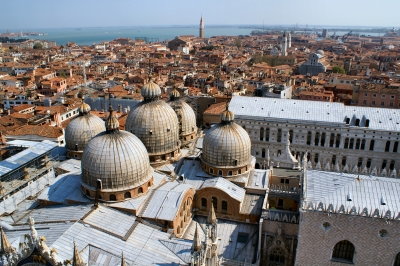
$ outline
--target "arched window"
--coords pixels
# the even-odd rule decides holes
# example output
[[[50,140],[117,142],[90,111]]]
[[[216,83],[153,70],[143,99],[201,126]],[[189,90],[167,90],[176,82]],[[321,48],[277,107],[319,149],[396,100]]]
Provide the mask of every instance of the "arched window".
[[[201,201],[201,208],[207,208],[207,199],[206,198],[202,198]]]
[[[387,141],[385,147],[385,152],[389,152],[390,148],[390,141]]]
[[[221,210],[225,212],[228,210],[228,203],[226,201],[222,201]]]
[[[349,145],[349,138],[345,138],[344,148],[347,149],[348,149]]]
[[[355,124],[356,127],[359,127],[360,125],[360,119],[356,119]]]
[[[353,149],[354,147],[354,139],[352,138],[351,137],[350,142],[349,149]]]
[[[399,143],[397,140],[394,144],[393,148],[393,152],[397,152],[398,150]]]
[[[307,145],[311,145],[311,138],[312,136],[310,130],[307,134]]]
[[[340,146],[341,139],[341,135],[339,134],[337,134],[336,139],[336,147],[339,148]]]
[[[89,190],[86,189],[86,194],[89,198],[90,197],[90,193]]]
[[[266,132],[265,136],[266,136],[265,140],[268,141],[269,141],[269,138],[270,132],[269,128],[266,128]]]
[[[370,158],[367,159],[366,167],[369,168],[371,167],[372,159]]]
[[[396,257],[394,262],[393,266],[400,266],[400,252],[399,252]]]
[[[335,135],[334,133],[331,133],[330,138],[330,142],[329,146],[332,147],[334,147]]]
[[[360,139],[358,139],[357,138],[356,143],[355,149],[360,149]]]
[[[212,197],[212,203],[213,205],[215,210],[217,210],[218,202],[218,201],[216,197]]]
[[[320,132],[316,132],[314,141],[314,145],[317,146],[319,145]]]
[[[240,168],[238,171],[238,174],[241,174],[242,172],[242,170]]]
[[[336,165],[336,155],[333,155],[332,158],[332,162],[331,160],[332,165]]]
[[[321,143],[320,144],[321,146],[325,146],[326,137],[326,133],[325,132],[321,134]]]
[[[124,192],[124,197],[125,199],[130,198],[131,198],[131,193],[130,192],[126,192],[125,194]]]
[[[151,187],[151,182],[148,182],[148,187]]]
[[[260,164],[258,163],[255,164],[255,169],[260,169]]]
[[[210,174],[213,174],[214,173],[213,168],[210,168],[209,171]]]
[[[110,194],[109,199],[110,197],[110,201],[116,201],[116,196],[114,194]]]
[[[314,156],[314,162],[317,163],[318,163],[319,158],[319,154],[317,152]]]
[[[348,159],[344,156],[343,158],[342,156],[342,166],[345,166],[346,164],[346,160]]]
[[[231,170],[229,171],[228,172],[228,176],[232,176],[233,172]]]
[[[263,141],[264,139],[264,130],[263,126],[260,130],[260,141]]]
[[[366,140],[364,139],[362,139],[361,144],[360,150],[361,148],[361,150],[365,150],[365,148]]]
[[[346,240],[345,240],[338,242],[334,247],[332,254],[332,260],[336,260],[338,261],[351,263],[354,261],[353,260],[355,249],[354,245],[350,242]]]
[[[289,133],[289,139],[290,143],[293,143],[293,134],[294,136],[293,131],[294,130],[290,130]]]
[[[269,256],[269,264],[276,265],[285,265],[285,251],[280,247],[276,247],[272,249]]]
[[[390,163],[389,169],[392,170],[394,170],[395,162],[393,159]]]
[[[282,140],[282,130],[280,129],[278,129],[277,140],[277,142],[281,142]]]
[[[218,170],[218,175],[222,176],[223,175],[223,171],[222,170]]]
[[[374,147],[374,145],[375,141],[373,139],[372,141],[371,139],[370,144],[369,150],[373,151]]]
[[[141,186],[138,190],[138,194],[142,194],[143,192],[143,188]]]
[[[386,168],[387,164],[387,160],[383,160],[382,162],[381,169],[382,169]]]
[[[263,147],[262,152],[262,158],[265,158],[266,154],[266,151]]]

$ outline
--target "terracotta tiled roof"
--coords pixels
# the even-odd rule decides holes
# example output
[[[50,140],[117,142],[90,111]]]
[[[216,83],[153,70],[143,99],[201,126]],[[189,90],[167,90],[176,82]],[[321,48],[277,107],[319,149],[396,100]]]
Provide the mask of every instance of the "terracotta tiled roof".
[[[208,108],[204,111],[204,114],[209,114],[220,115],[225,109],[226,111],[226,104],[225,102],[221,102],[219,103],[213,104]]]
[[[18,136],[31,135],[35,135],[48,138],[56,138],[61,137],[64,133],[63,134],[63,129],[59,127],[55,127],[47,125],[35,126],[37,125],[26,125],[10,131],[5,132],[7,135]]]

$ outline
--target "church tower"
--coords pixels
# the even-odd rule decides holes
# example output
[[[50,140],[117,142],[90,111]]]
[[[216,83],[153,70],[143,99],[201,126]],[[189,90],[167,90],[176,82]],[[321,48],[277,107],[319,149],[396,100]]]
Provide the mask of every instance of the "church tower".
[[[282,42],[282,56],[287,56],[287,39],[286,30],[283,35]]]
[[[288,36],[288,48],[291,48],[291,34],[289,31]]]
[[[202,15],[201,18],[200,23],[199,34],[199,38],[204,38],[204,21]]]

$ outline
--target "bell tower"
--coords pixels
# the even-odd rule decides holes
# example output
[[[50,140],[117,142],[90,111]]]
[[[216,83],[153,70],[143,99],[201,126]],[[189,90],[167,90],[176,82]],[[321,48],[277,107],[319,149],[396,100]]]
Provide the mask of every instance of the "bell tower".
[[[199,34],[199,38],[204,38],[204,21],[202,15],[201,18],[200,23]]]

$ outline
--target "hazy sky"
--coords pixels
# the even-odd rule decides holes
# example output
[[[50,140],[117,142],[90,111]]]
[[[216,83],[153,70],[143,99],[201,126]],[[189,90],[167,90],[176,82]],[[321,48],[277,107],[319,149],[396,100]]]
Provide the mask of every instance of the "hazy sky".
[[[201,13],[207,25],[226,24],[262,24],[264,20],[265,25],[277,24],[284,25],[304,24],[315,25],[389,26],[394,27],[400,26],[399,12],[400,8],[400,0],[290,0],[248,0],[244,1],[230,0],[173,0],[169,1],[151,0],[70,0],[63,1],[47,0],[34,1],[30,0],[3,1],[0,4],[2,12],[0,18],[0,29],[23,29],[71,27],[91,27],[102,26],[191,25],[198,24]]]

